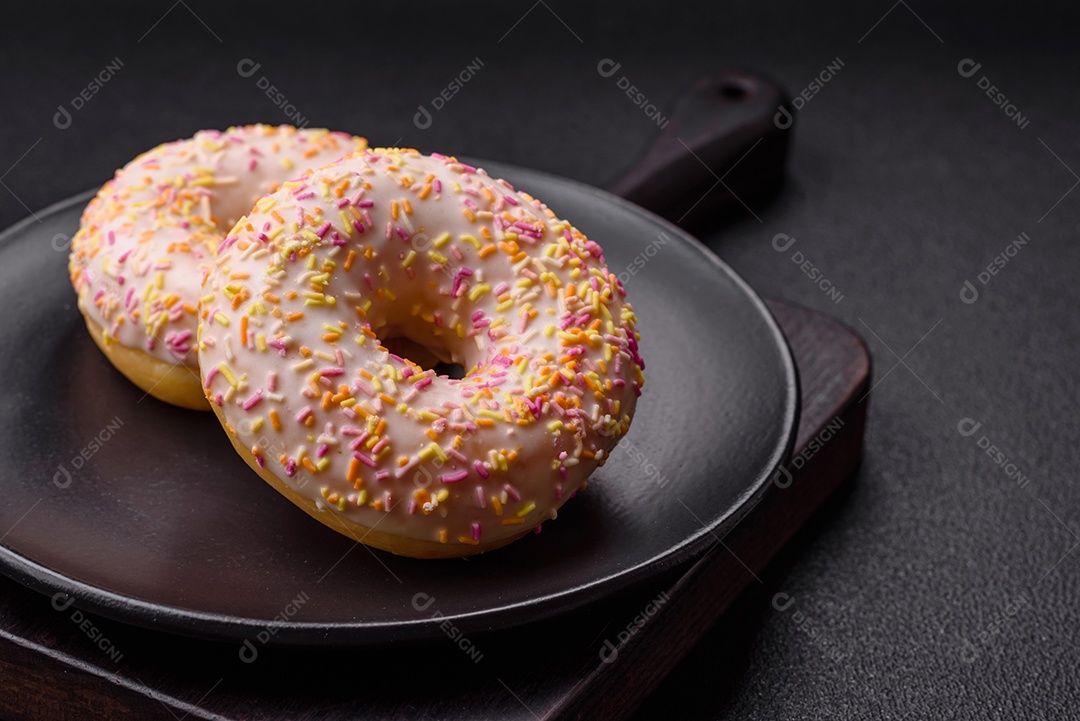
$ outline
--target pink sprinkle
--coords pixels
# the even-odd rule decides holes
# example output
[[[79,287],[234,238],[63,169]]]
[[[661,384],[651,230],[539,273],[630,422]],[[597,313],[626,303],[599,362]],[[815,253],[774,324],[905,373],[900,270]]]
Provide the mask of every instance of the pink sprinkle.
[[[354,451],[353,456],[369,467],[373,468],[377,467],[377,463],[374,459],[369,456],[358,451]]]
[[[503,485],[503,489],[508,495],[510,497],[516,502],[521,500],[520,494],[508,483]]]
[[[476,498],[481,509],[486,508],[486,500],[483,487],[478,485],[475,489]]]
[[[275,392],[277,388],[277,373],[271,370],[268,374],[268,390],[271,392]]]
[[[350,200],[347,198],[340,198],[336,203],[336,207],[340,209],[350,204]]]
[[[479,476],[484,479],[489,478],[490,474],[482,462],[477,459],[474,463],[474,468]],[[478,487],[478,491],[480,491],[480,487]]]
[[[295,420],[299,423],[303,423],[308,417],[312,415],[312,409],[309,407],[305,407],[295,416]]]
[[[321,376],[326,377],[333,377],[340,376],[345,374],[345,370],[341,368],[328,368],[320,371]]]
[[[321,240],[331,228],[331,222],[327,221],[316,231],[316,234]]]
[[[431,377],[428,376],[417,382],[414,386],[417,389],[421,389],[429,385],[433,382]]]
[[[209,371],[206,376],[205,387],[209,388],[214,378],[219,372],[218,367],[212,367]]]
[[[243,410],[249,411],[257,405],[262,400],[263,396],[261,390],[252,395],[249,399],[243,403]]]
[[[454,483],[462,481],[468,477],[468,471],[463,469],[459,471],[440,475],[440,481],[444,483]]]
[[[375,480],[379,482],[384,481],[390,477],[390,472],[384,469],[376,472],[375,476]]]
[[[473,539],[479,541],[481,534],[481,525],[477,522],[473,522],[471,526]]]
[[[374,202],[369,200],[370,201],[361,201],[356,203],[357,206],[363,208],[369,208],[374,206]]]
[[[358,220],[353,220],[353,226],[359,234],[363,234],[365,231],[365,226]]]
[[[371,449],[371,453],[376,457],[390,442],[389,437],[382,437]]]
[[[329,446],[327,444],[323,444],[318,447],[316,454],[316,457],[320,459],[326,455],[329,450]]]
[[[437,177],[433,182],[433,188],[436,193],[440,193],[442,189],[442,185],[440,180]]]
[[[255,158],[251,158],[248,164],[248,167],[249,171],[253,171],[255,168],[257,164],[257,160]]]

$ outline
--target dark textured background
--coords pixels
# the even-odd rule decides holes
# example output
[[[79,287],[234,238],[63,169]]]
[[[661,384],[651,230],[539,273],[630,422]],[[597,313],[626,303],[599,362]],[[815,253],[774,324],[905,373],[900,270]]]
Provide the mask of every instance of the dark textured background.
[[[206,0],[160,1],[75,8],[32,3],[0,11],[0,227],[101,182],[139,151],[206,127],[288,119],[255,85],[261,74],[273,82],[310,123],[364,134],[379,145],[395,142],[533,167],[603,186],[654,138],[656,127],[595,66],[611,57],[652,102],[664,108],[700,75],[721,67],[742,66],[768,73],[796,94],[837,57],[844,67],[798,114],[788,184],[777,199],[701,237],[765,296],[789,299],[835,315],[863,333],[874,352],[876,380],[862,471],[639,712],[640,718],[732,719],[821,718],[1070,718],[1080,685],[1077,625],[1080,510],[1076,359],[1080,217],[1077,68],[1076,5],[854,2],[822,8],[665,2],[643,9],[565,1],[358,8],[296,3],[276,17],[266,4],[239,12]],[[475,57],[484,67],[421,132],[412,116]],[[123,68],[60,131],[52,117],[117,56]],[[1023,231],[1032,239],[986,286],[975,276]],[[985,74],[1030,122],[1019,129],[975,84]],[[789,258],[799,249],[844,296],[834,304]],[[984,435],[1030,480],[1022,488],[977,447]],[[262,63],[255,77],[241,78],[235,67],[243,57]],[[965,305],[958,294],[966,279],[981,290],[977,302]],[[956,65],[967,57],[983,64],[974,77],[961,78]],[[798,239],[784,254],[772,249],[777,232]],[[795,604],[780,612],[771,603],[776,593],[790,594]],[[965,417],[983,425],[969,438],[957,431]]]

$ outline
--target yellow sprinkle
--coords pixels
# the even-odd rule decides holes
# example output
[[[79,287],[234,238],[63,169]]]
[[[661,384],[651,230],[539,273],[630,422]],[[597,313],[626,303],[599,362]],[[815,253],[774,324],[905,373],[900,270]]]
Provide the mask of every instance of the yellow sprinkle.
[[[437,491],[436,497],[439,502],[445,502],[449,497],[449,490],[444,488]]]
[[[214,316],[215,320],[222,325],[228,327],[230,323],[229,319],[221,313],[217,312]]]
[[[561,430],[563,426],[563,422],[560,420],[554,420],[549,423],[547,427],[549,431],[553,432]]]
[[[491,290],[491,286],[486,283],[481,283],[471,288],[468,294],[469,300],[474,302],[481,296]]]
[[[433,246],[436,248],[441,248],[450,242],[452,235],[448,232],[444,232],[439,235],[433,240]]]
[[[218,371],[225,377],[227,381],[234,389],[238,388],[238,380],[229,367],[223,362],[218,364]]]
[[[520,518],[524,518],[529,513],[534,510],[536,506],[534,502],[530,502],[529,504],[518,511],[516,515]]]
[[[432,442],[418,453],[418,456],[422,463],[429,460],[433,457],[437,457],[442,461],[446,461],[448,457],[439,444]]]
[[[414,250],[410,250],[404,259],[402,263],[402,268],[408,268],[412,264],[415,259],[417,254]]]

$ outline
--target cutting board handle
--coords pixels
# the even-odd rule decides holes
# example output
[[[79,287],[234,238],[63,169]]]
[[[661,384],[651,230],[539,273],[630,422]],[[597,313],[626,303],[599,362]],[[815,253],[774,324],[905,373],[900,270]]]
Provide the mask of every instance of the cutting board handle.
[[[642,157],[609,187],[610,191],[685,227],[692,227],[718,215],[751,216],[753,200],[779,188],[783,178],[789,138],[795,118],[787,108],[785,94],[776,84],[761,75],[741,70],[726,70],[702,78],[676,102],[663,129]]]

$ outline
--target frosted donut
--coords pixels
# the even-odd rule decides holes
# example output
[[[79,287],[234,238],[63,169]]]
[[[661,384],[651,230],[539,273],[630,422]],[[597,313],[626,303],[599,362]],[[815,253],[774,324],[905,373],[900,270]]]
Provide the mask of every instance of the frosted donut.
[[[402,149],[365,151],[326,167],[263,198],[229,235],[204,283],[198,353],[206,394],[239,453],[264,480],[326,526],[371,546],[413,557],[458,557],[497,548],[540,526],[578,489],[628,430],[644,380],[633,311],[616,276],[607,270],[599,246],[534,198],[453,158]],[[379,339],[403,338],[469,370],[457,381],[388,352]]]
[[[111,362],[141,389],[166,402],[194,409],[207,409],[196,365],[197,308],[202,278],[216,249],[236,220],[249,211],[259,197],[277,188],[281,182],[366,147],[365,139],[320,129],[298,130],[291,126],[254,125],[221,131],[203,130],[192,138],[161,145],[133,159],[104,185],[82,214],[80,229],[72,241],[69,268],[78,303],[92,337]]]

